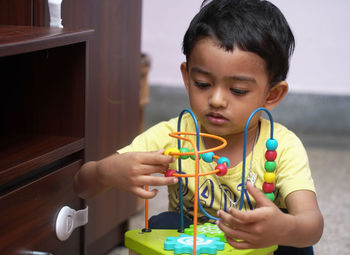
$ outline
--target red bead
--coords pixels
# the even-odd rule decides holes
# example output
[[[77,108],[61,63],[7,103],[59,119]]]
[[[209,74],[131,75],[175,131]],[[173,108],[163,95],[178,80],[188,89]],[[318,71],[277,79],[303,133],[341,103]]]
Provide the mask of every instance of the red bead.
[[[227,167],[223,164],[219,164],[214,168],[219,170],[219,172],[215,174],[218,176],[224,176],[227,172]]]
[[[265,158],[269,161],[274,161],[276,159],[277,153],[278,152],[274,151],[267,150],[265,154]]]
[[[263,184],[263,188],[262,186],[264,192],[267,193],[272,193],[274,190],[274,184],[272,183],[268,183],[264,182]]]
[[[176,171],[177,170],[169,169],[168,169],[164,175],[166,176],[164,177],[169,177],[173,176],[174,173],[175,175]]]

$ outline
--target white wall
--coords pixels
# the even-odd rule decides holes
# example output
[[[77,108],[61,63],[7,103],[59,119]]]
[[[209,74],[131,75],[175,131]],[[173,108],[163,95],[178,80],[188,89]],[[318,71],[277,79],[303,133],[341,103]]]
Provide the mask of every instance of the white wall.
[[[292,59],[288,81],[290,85],[291,91],[298,92],[330,94],[350,94],[350,0],[296,0],[292,1],[282,0],[271,0],[276,6],[280,8],[286,17],[294,33],[296,41],[296,48]],[[185,60],[181,50],[182,39],[191,19],[199,9],[202,0],[178,0],[174,1],[164,0],[143,0],[142,51],[148,53],[152,59],[152,66],[149,76],[150,84],[177,86],[182,86],[182,80],[179,68],[181,62]]]

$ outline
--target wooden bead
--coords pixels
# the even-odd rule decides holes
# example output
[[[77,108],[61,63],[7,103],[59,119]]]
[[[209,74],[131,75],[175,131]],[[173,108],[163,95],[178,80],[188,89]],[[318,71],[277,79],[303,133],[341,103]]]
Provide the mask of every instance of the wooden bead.
[[[180,150],[176,148],[167,148],[166,150],[165,148],[164,155],[170,155],[176,158],[180,157],[178,156],[180,155],[173,155],[173,153],[180,153]]]
[[[190,154],[190,158],[194,160],[195,160],[195,154],[191,155]],[[201,159],[201,154],[198,154],[198,158]],[[194,152],[194,149],[191,149],[191,152]]]
[[[228,158],[224,157],[220,157],[217,162],[217,164],[222,164],[226,163],[226,165],[228,168],[230,163]]]
[[[164,176],[167,177],[169,177],[174,176],[172,175],[177,172],[175,171],[177,170],[169,169],[165,172]]]
[[[266,193],[270,193],[274,191],[274,184],[272,183],[268,183],[264,182],[262,187],[264,192]]]
[[[275,171],[276,167],[276,162],[274,161],[266,161],[264,166],[266,171],[268,172],[272,172]]]
[[[275,197],[274,193],[270,192],[272,193],[265,193],[266,196],[272,201],[274,201]]]
[[[275,160],[277,156],[277,152],[275,150],[273,151],[267,150],[265,154],[265,156],[266,160],[270,161],[274,161]]]
[[[215,170],[219,170],[218,174],[217,172],[216,175],[219,176],[224,176],[227,172],[227,167],[223,164],[218,164],[215,168]]]
[[[180,149],[181,154],[182,153],[186,153],[190,152],[190,149],[189,149],[185,147],[181,148]],[[183,159],[187,159],[191,156],[189,155],[181,155],[180,158]]]
[[[213,160],[214,152],[209,152],[207,153],[202,154],[202,158],[205,162],[209,163],[213,162],[214,158]]]
[[[273,151],[276,150],[277,146],[278,148],[278,143],[276,139],[268,139],[266,142],[266,146],[267,150]]]
[[[276,177],[275,173],[271,172],[265,172],[264,177],[264,181],[267,183],[274,183],[274,182],[276,178]]]

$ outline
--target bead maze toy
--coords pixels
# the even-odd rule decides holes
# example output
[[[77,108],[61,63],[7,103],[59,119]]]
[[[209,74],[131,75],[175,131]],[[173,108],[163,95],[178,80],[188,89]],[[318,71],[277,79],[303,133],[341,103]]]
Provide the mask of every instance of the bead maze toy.
[[[252,254],[262,255],[270,253],[277,249],[277,245],[261,249],[247,250],[239,250],[235,249],[225,242],[224,234],[216,225],[209,223],[202,225],[198,225],[198,208],[210,219],[215,220],[219,219],[207,213],[199,201],[199,176],[203,176],[215,174],[219,176],[225,175],[229,166],[229,160],[225,157],[217,157],[214,152],[223,148],[227,145],[226,140],[218,136],[199,132],[199,126],[196,118],[191,110],[185,109],[180,113],[178,121],[177,132],[170,133],[169,135],[178,140],[178,148],[169,148],[165,149],[164,154],[174,156],[178,161],[178,171],[169,169],[165,174],[166,177],[174,176],[179,178],[180,225],[178,230],[150,229],[148,225],[148,199],[145,200],[145,228],[141,230],[130,230],[125,235],[125,246],[130,249],[130,254],[215,254],[235,254],[239,255]],[[256,113],[260,111],[264,111],[268,114],[271,124],[270,139],[266,141],[265,166],[264,182],[262,189],[265,194],[270,200],[274,201],[274,188],[276,163],[274,161],[277,155],[276,150],[278,143],[273,137],[273,121],[271,113],[265,108],[257,108],[249,117],[246,123],[244,134],[243,159],[242,166],[242,181],[239,210],[243,208],[245,192],[245,175],[247,135],[250,122]],[[193,219],[193,224],[188,228],[184,229],[184,222],[182,184],[182,177],[195,178],[195,187]],[[182,117],[186,112],[191,115],[196,128],[196,132],[184,132],[180,130]],[[219,146],[201,151],[199,151],[200,137],[206,137],[218,140],[222,142]],[[185,160],[189,158],[195,160],[195,169],[194,174],[187,174],[181,171],[181,160]],[[212,171],[204,173],[200,173],[199,168],[199,160],[201,159],[205,162],[210,163],[216,160],[218,165]],[[181,140],[187,141],[191,144],[193,149],[185,148],[181,148]],[[196,136],[196,144],[192,140],[182,135],[192,136]],[[148,186],[144,188],[148,191]]]

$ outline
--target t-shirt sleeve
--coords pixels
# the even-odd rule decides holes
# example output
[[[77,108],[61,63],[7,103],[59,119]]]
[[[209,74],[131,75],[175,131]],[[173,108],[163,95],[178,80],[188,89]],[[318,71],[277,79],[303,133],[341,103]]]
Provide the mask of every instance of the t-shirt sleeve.
[[[125,147],[116,151],[120,154],[128,152],[138,152],[155,151],[167,148],[172,146],[172,143],[177,140],[172,138],[169,135],[169,133],[173,132],[176,125],[176,119],[171,120],[166,122],[161,122],[150,128],[141,134],[136,137],[132,142],[132,143]]]
[[[311,175],[311,171],[309,165],[308,157],[305,149],[302,143],[298,137],[292,132],[288,132],[283,138],[283,141],[279,142],[279,144],[283,144],[285,145],[279,153],[280,153],[279,161],[277,166],[276,177],[276,187],[279,191],[279,195],[283,200],[283,204],[286,197],[291,193],[295,191],[302,190],[309,190],[315,192],[315,188],[313,180]]]

